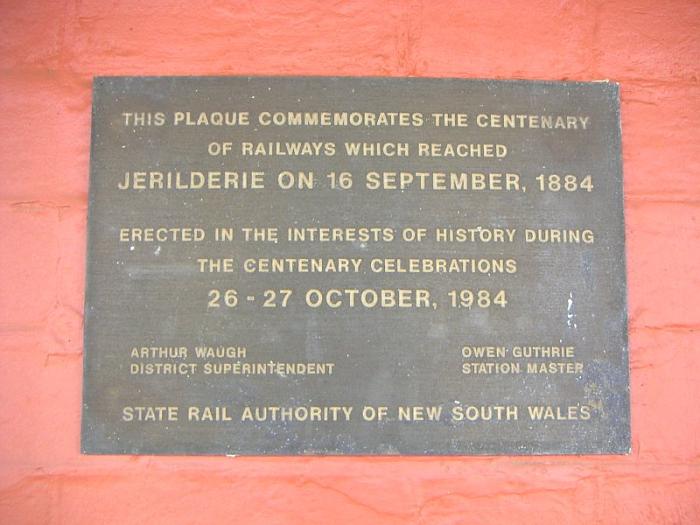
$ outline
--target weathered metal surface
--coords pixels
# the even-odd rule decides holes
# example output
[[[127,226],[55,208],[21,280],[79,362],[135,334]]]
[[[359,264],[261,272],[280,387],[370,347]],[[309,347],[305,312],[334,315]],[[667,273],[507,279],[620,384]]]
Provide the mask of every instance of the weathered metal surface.
[[[86,303],[83,450],[89,453],[218,454],[536,454],[623,453],[629,451],[629,400],[618,88],[611,84],[437,79],[254,78],[105,78],[95,79]],[[314,187],[282,189],[303,171]],[[364,155],[347,154],[348,144],[369,143]],[[233,240],[216,240],[217,233],[233,232]]]

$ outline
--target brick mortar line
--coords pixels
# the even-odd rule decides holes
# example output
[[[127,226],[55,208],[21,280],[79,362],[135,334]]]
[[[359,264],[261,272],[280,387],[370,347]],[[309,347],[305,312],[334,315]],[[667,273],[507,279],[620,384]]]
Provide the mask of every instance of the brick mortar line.
[[[28,80],[47,79],[59,84],[66,77],[72,77],[81,81],[87,81],[96,76],[190,76],[181,73],[173,74],[164,74],[157,72],[149,71],[140,73],[110,72],[99,71],[95,74],[90,72],[80,73],[70,68],[32,67],[10,66],[12,67],[0,67],[0,75],[7,75],[11,77],[29,75]],[[513,77],[519,80],[537,80],[571,82],[593,82],[605,80],[622,84],[639,84],[665,86],[681,85],[695,87],[700,87],[700,80],[693,77],[616,77],[598,73],[589,75],[584,80],[577,75],[572,77],[568,75],[556,78],[532,77]],[[429,79],[452,78],[468,80],[483,79],[483,76],[458,76],[448,73],[439,76],[435,74],[427,75],[380,75],[379,70],[375,76],[383,78],[425,78]],[[245,77],[250,76],[273,77],[278,75],[263,73],[256,74],[249,71],[210,71],[208,72],[198,72],[192,76],[220,76]],[[320,75],[330,77],[337,76],[353,78],[363,76],[342,74],[336,75],[331,72],[327,75]],[[504,80],[508,79],[499,74],[498,78],[488,77],[497,80]],[[309,76],[309,73],[301,72],[293,76]],[[47,73],[53,75],[57,74],[65,76],[47,77]],[[184,64],[171,64],[178,67]],[[126,68],[114,68],[122,71]],[[620,101],[625,102],[624,96]],[[286,69],[284,76],[288,76]]]

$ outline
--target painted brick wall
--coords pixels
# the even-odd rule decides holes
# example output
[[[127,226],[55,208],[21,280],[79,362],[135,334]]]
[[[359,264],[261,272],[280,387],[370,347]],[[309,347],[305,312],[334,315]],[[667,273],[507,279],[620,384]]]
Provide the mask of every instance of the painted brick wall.
[[[239,2],[58,0],[54,1],[0,0],[0,523],[452,523],[588,524],[601,523],[700,523],[700,272],[697,265],[700,254],[700,4],[697,0],[583,1],[357,1]],[[85,243],[92,76],[125,74],[365,75],[610,80],[621,83],[630,319],[633,453],[627,457],[421,458],[214,458],[93,457],[79,455]]]

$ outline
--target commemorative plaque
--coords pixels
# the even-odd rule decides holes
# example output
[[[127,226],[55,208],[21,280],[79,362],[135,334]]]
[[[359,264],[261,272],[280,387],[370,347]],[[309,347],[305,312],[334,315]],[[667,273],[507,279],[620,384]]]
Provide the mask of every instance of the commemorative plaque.
[[[85,453],[110,454],[333,455],[608,454],[629,452],[630,436],[624,232],[618,87],[609,83],[370,78],[108,77],[94,80],[88,236],[82,447]]]

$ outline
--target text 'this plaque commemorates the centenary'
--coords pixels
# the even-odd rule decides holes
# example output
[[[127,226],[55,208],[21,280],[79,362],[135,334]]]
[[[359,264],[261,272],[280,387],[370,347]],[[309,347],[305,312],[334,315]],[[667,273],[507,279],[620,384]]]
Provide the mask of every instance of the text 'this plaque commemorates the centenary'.
[[[623,207],[618,89],[615,84],[439,79],[337,78],[113,77],[94,81],[84,364],[83,452],[103,454],[576,454],[628,452],[630,444]]]

